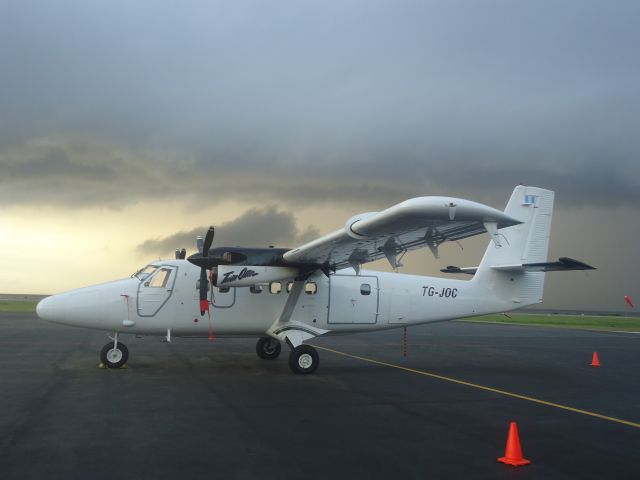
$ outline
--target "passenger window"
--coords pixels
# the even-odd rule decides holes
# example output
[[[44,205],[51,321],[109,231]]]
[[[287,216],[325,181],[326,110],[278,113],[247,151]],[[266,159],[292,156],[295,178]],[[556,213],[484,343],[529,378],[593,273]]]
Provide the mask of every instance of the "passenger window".
[[[171,270],[163,268],[155,274],[149,283],[149,286],[155,288],[161,288],[165,287],[168,281]]]
[[[282,284],[279,282],[272,282],[271,284],[270,282],[269,290],[271,294],[279,294],[282,290]]]
[[[317,284],[314,282],[309,282],[305,284],[305,293],[310,294],[308,295],[313,295],[317,293]]]
[[[293,285],[293,282],[291,281],[287,283],[286,288],[287,293],[290,293],[292,289]]]
[[[361,284],[360,291],[362,295],[370,295],[371,291],[371,286],[368,284]]]
[[[218,287],[218,292],[223,293],[228,293],[230,291],[230,287]]]
[[[258,294],[262,292],[262,286],[258,285],[254,285],[250,286],[250,292],[256,294]]]

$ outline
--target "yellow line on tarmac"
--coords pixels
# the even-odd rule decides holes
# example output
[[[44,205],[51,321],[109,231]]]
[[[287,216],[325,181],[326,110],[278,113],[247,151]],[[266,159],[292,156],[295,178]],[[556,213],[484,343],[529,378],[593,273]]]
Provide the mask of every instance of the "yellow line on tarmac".
[[[445,381],[478,389],[495,393],[502,395],[552,407],[577,413],[616,423],[622,424],[640,429],[640,423],[633,422],[588,411],[539,399],[519,394],[485,386],[448,377],[425,371],[409,368],[364,357],[350,354],[325,347],[314,345],[316,348],[347,357],[383,366],[434,378]]]

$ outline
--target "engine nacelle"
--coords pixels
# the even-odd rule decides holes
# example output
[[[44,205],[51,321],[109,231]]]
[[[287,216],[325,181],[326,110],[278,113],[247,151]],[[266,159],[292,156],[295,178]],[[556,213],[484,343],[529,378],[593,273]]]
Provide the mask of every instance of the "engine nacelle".
[[[358,239],[363,239],[368,237],[357,232],[357,222],[361,221],[374,215],[379,212],[367,212],[356,215],[352,217],[346,222],[344,227],[346,232],[351,238]]]
[[[216,278],[216,286],[221,287],[244,287],[259,284],[266,284],[273,282],[291,279],[298,275],[298,269],[289,267],[265,266],[249,266],[227,265],[219,265]]]

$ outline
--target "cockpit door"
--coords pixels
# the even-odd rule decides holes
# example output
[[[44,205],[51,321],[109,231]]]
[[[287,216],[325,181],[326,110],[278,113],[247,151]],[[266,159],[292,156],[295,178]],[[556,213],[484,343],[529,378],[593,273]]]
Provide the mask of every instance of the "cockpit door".
[[[167,302],[172,295],[177,273],[177,267],[169,266],[160,266],[152,275],[140,282],[138,287],[137,304],[137,311],[139,316],[144,317],[150,317],[155,315]]]

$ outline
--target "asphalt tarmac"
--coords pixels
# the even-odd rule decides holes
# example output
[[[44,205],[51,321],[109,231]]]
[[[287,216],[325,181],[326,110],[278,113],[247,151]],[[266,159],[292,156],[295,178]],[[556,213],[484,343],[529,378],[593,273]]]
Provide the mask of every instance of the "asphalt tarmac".
[[[317,339],[311,343],[334,351],[320,350],[320,369],[313,375],[301,376],[289,372],[286,347],[277,361],[262,361],[255,355],[255,339],[175,339],[170,345],[155,338],[121,337],[132,353],[126,370],[98,369],[98,352],[107,340],[104,333],[45,323],[32,315],[0,314],[0,479],[200,479],[348,479],[498,478],[565,479],[640,478],[640,335],[456,322],[409,328],[407,358],[402,355],[402,330]],[[515,468],[496,462],[504,453],[509,421],[517,421],[524,455],[532,465]],[[592,354],[597,349],[602,367],[589,367]]]

